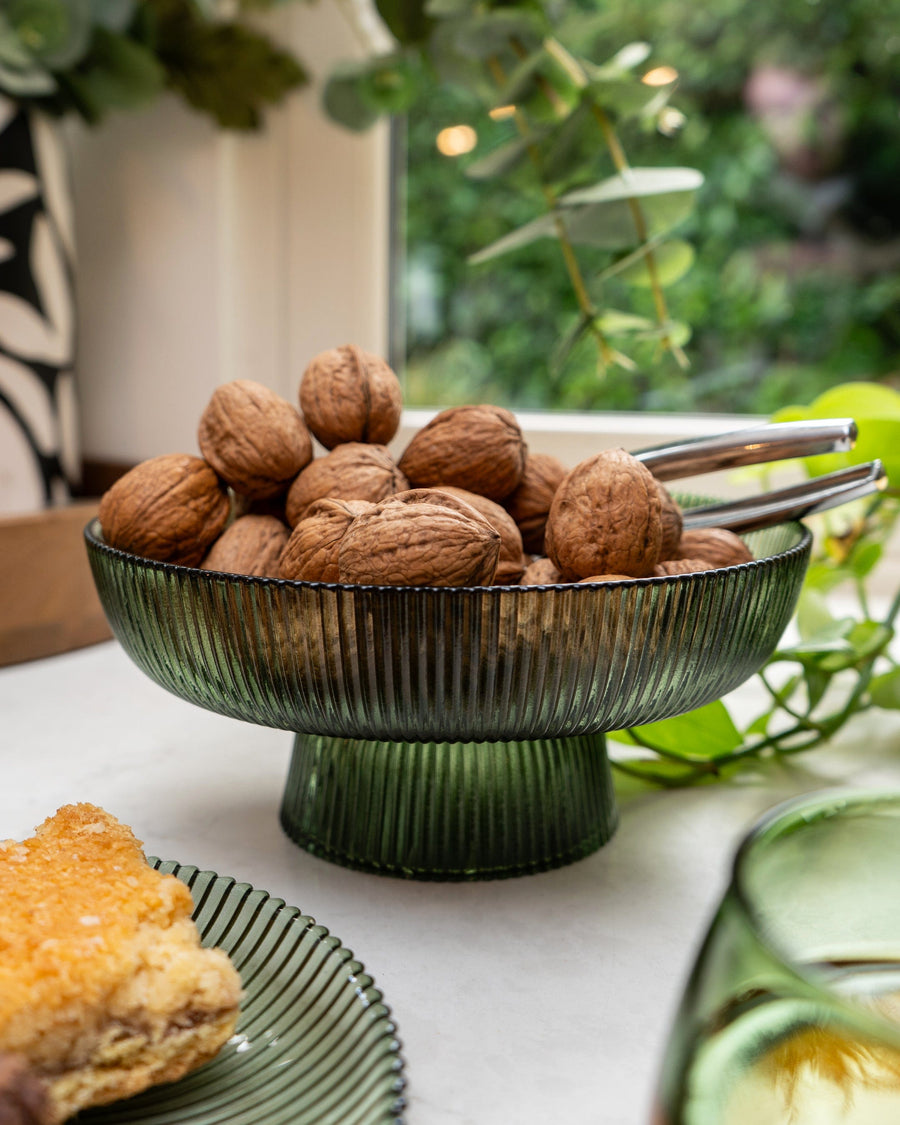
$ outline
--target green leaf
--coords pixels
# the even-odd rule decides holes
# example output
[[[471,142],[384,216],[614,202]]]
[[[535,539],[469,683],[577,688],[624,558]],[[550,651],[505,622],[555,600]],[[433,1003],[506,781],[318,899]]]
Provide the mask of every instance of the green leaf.
[[[680,716],[633,728],[639,744],[648,746],[660,752],[686,762],[706,761],[731,752],[741,745],[741,736],[722,700],[718,700]],[[618,741],[618,732],[612,732],[607,736]]]
[[[0,10],[0,90],[15,97],[25,97],[47,95],[56,91],[57,84],[53,75],[37,62],[34,57],[22,44],[15,31]]]
[[[900,710],[900,668],[894,668],[887,672],[872,679],[869,691],[872,702],[875,706],[885,709],[894,710]]]
[[[332,71],[325,84],[322,95],[322,104],[326,113],[333,121],[355,132],[363,132],[371,127],[380,115],[366,95],[364,87],[365,79],[356,63],[340,64]]]
[[[6,0],[4,13],[21,42],[40,64],[51,70],[64,70],[77,64],[86,53],[91,39],[91,0]]]
[[[138,0],[92,0],[92,19],[94,24],[113,32],[124,32],[132,21],[137,11],[138,5]]]
[[[422,43],[428,38],[434,23],[431,14],[420,0],[376,0],[376,9],[390,31],[401,45]]]
[[[168,72],[168,84],[194,108],[213,117],[222,127],[249,131],[259,127],[264,107],[278,102],[290,91],[307,82],[306,72],[292,54],[277,47],[265,36],[236,23],[206,21],[189,9],[165,0],[155,0],[154,9],[157,13],[157,54]]]
[[[544,30],[544,23],[538,13],[521,8],[500,8],[474,14],[469,18],[456,18],[449,29],[454,49],[462,55],[473,59],[484,60],[497,53],[508,49],[511,39],[517,39],[533,46],[542,41]]]
[[[801,648],[805,651],[809,651],[809,644],[825,643],[846,637],[853,623],[853,618],[845,617],[839,620],[835,619],[828,602],[821,591],[804,587],[798,602],[796,621],[801,641]]]
[[[555,224],[557,217],[555,213],[549,212],[507,234],[468,258],[470,264],[477,265],[534,242],[541,238],[555,236]]]
[[[855,623],[847,636],[850,651],[845,653],[837,652],[822,657],[819,662],[819,667],[825,671],[833,673],[858,664],[878,654],[888,645],[893,637],[893,630],[876,621],[866,620]]]
[[[653,321],[645,317],[628,312],[614,309],[606,309],[602,316],[598,318],[598,325],[605,334],[612,335],[621,335],[651,332],[655,326]]]
[[[98,28],[95,33],[90,59],[90,67],[70,75],[67,80],[78,96],[82,110],[91,121],[99,121],[108,110],[133,108],[149,103],[165,89],[166,77],[165,70],[151,51],[128,37]]]
[[[795,405],[783,408],[773,415],[773,421],[851,417],[858,423],[859,436],[854,449],[848,452],[809,457],[804,460],[805,469],[812,476],[827,473],[848,465],[864,463],[880,457],[883,462],[892,487],[900,489],[900,393],[885,385],[860,381],[841,384],[826,391],[806,407]]]
[[[876,567],[884,555],[884,543],[875,541],[858,544],[851,553],[849,560],[849,566],[854,576],[860,581],[864,580]]]
[[[638,244],[632,211],[627,198],[599,202],[582,207],[566,207],[563,213],[567,232],[572,243],[614,251],[629,249]],[[688,217],[693,207],[693,192],[684,192],[645,197],[639,202],[650,240],[654,239]]]
[[[627,172],[610,177],[594,185],[567,193],[559,201],[562,206],[573,207],[585,204],[596,204],[623,201],[632,198],[642,199],[654,196],[693,193],[703,185],[703,174],[694,169],[683,167],[666,167],[658,168],[636,167]]]
[[[555,345],[551,360],[551,373],[555,376],[559,375],[573,350],[589,329],[591,321],[588,315],[580,314]]]
[[[519,164],[527,154],[528,148],[532,140],[523,138],[515,138],[498,146],[490,152],[472,162],[465,170],[465,174],[469,177],[476,180],[483,180],[506,174]]]
[[[832,679],[832,675],[822,670],[821,666],[811,661],[804,667],[804,680],[807,688],[808,706],[810,710],[815,708],[824,696]]]
[[[629,284],[644,288],[652,288],[653,280],[647,261],[648,254],[652,253],[657,279],[662,286],[669,286],[686,274],[694,263],[695,255],[693,247],[683,240],[672,239],[657,246],[641,246],[636,254],[638,259],[619,271],[618,277]]]
[[[464,15],[473,11],[477,5],[478,0],[427,0],[424,7],[426,15],[437,18],[446,18]]]

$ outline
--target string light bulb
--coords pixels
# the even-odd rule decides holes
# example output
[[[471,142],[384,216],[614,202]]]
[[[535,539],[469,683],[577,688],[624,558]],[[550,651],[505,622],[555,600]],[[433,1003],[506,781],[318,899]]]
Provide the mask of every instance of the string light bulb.
[[[471,151],[477,143],[477,134],[471,126],[465,125],[456,125],[444,128],[437,134],[435,142],[438,149],[443,155],[455,157]]]

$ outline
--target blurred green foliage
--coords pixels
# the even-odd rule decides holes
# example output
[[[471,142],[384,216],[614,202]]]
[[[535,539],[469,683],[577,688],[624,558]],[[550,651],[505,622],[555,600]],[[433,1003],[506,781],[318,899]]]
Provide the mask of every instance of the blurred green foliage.
[[[113,111],[144,107],[168,89],[222,127],[249,131],[259,126],[264,109],[307,80],[302,64],[250,25],[245,18],[246,10],[269,6],[278,0],[240,0],[227,11],[217,0],[0,0],[0,94],[32,104],[53,115],[75,114],[95,125]]]
[[[638,372],[611,367],[600,377],[588,342],[576,345],[560,373],[554,373],[554,353],[576,319],[570,289],[557,244],[539,241],[496,260],[472,266],[468,255],[531,219],[540,203],[539,188],[522,168],[490,181],[466,177],[465,168],[512,136],[510,122],[489,120],[474,92],[421,73],[404,131],[408,171],[406,193],[405,346],[408,401],[431,404],[483,398],[523,408],[672,410],[770,413],[788,401],[808,401],[829,385],[850,380],[900,381],[900,0],[718,0],[716,5],[692,5],[683,0],[606,0],[580,15],[585,43],[602,59],[631,41],[648,41],[654,50],[640,70],[671,65],[680,75],[671,101],[684,118],[664,134],[643,120],[621,126],[632,164],[692,166],[703,172],[706,181],[693,212],[676,232],[696,249],[692,266],[667,292],[671,316],[692,326],[691,369],[682,371],[649,340],[630,347]],[[650,291],[628,290],[616,276],[600,280],[607,259],[588,248],[586,272],[601,303],[652,315]],[[467,155],[443,157],[434,144],[439,130],[463,121],[476,125],[479,145]],[[583,168],[602,169],[605,156],[596,133],[573,138]]]

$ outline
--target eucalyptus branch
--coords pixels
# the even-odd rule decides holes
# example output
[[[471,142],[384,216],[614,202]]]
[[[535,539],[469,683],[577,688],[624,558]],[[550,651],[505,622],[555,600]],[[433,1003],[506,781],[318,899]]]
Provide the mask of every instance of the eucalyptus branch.
[[[594,306],[583,277],[576,253],[558,209],[556,195],[543,176],[541,156],[537,145],[531,140],[532,134],[526,115],[516,106],[514,118],[518,132],[526,142],[526,150],[539,182],[548,212],[554,216],[554,228],[578,306],[597,345],[601,362],[604,367],[624,359],[610,344],[598,323],[598,311]],[[502,88],[506,81],[506,75],[499,59],[492,55],[488,60],[488,66],[497,88]]]
[[[642,247],[646,248],[644,258],[648,272],[657,320],[663,330],[669,321],[669,313],[655,255],[652,248],[645,216],[639,200],[636,196],[629,195],[627,201],[637,237]],[[630,171],[630,165],[617,133],[606,111],[591,96],[590,108],[603,136],[615,168],[626,182]],[[544,46],[548,53],[560,63],[581,89],[587,89],[589,81],[584,69],[556,38],[550,36],[544,40]],[[690,365],[686,355],[665,331],[660,341],[663,347],[669,349],[681,367],[685,369]]]

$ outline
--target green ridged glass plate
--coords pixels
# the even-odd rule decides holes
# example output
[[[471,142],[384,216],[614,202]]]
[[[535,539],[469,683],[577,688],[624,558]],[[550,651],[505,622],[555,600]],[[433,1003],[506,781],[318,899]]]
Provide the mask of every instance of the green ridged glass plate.
[[[236,1031],[217,1057],[176,1083],[158,1086],[128,1100],[78,1115],[80,1125],[374,1125],[402,1122],[403,1063],[392,1015],[362,964],[327,929],[282,900],[231,878],[168,861],[149,860],[161,872],[174,874],[189,886],[194,900],[194,917],[205,945],[224,948],[240,973],[246,994]]]

